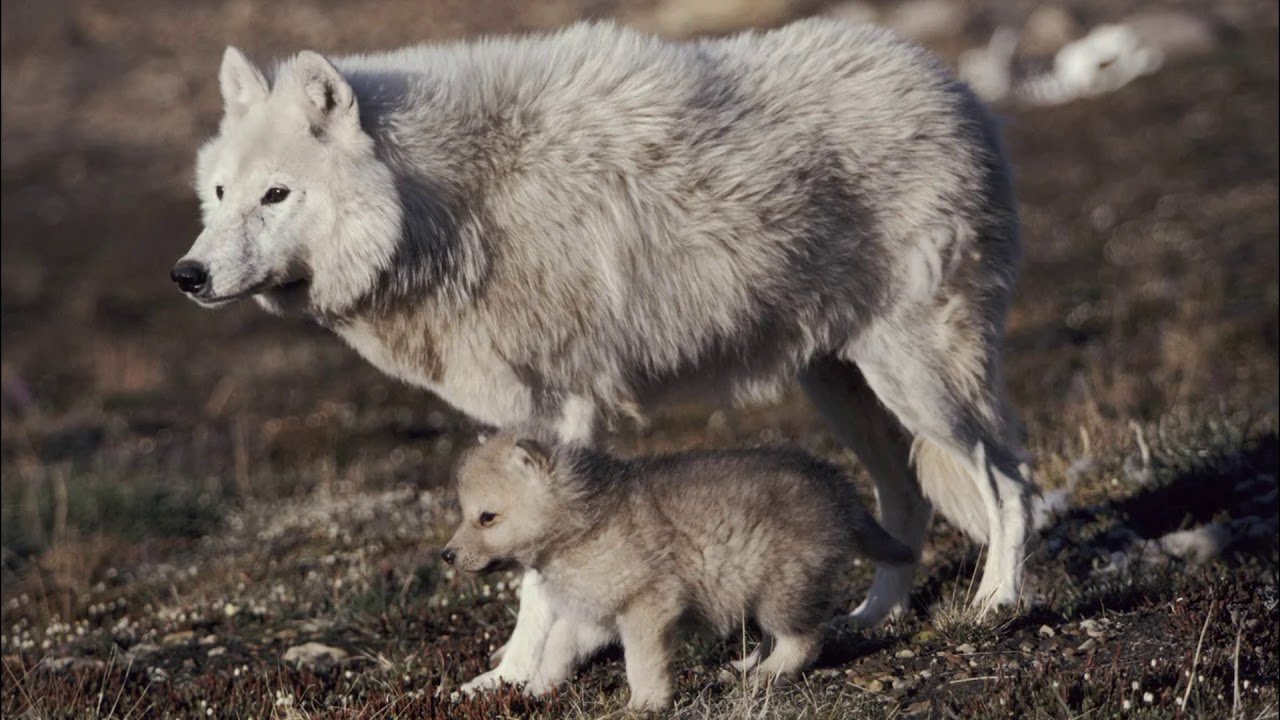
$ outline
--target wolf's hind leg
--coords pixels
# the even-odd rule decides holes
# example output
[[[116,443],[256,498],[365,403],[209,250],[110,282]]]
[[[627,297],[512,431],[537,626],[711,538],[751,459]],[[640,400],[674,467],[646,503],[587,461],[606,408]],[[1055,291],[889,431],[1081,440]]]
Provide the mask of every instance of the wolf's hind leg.
[[[909,547],[918,557],[932,516],[932,506],[923,496],[909,464],[911,443],[910,437],[895,418],[881,403],[856,365],[834,358],[825,358],[816,362],[800,375],[802,386],[837,438],[851,448],[866,468],[874,481],[880,524],[893,536]],[[906,613],[916,565],[910,565],[878,567],[867,597],[846,619],[859,627],[873,626],[886,618],[896,618]]]
[[[982,612],[1019,601],[1024,550],[1029,531],[1033,484],[1024,476],[1012,413],[1004,401],[996,333],[989,328],[985,333],[966,302],[955,299],[939,306],[927,308],[895,328],[884,330],[868,341],[875,351],[857,359],[868,385],[916,439],[912,453],[922,492],[953,524],[989,548],[981,582],[972,602]]]

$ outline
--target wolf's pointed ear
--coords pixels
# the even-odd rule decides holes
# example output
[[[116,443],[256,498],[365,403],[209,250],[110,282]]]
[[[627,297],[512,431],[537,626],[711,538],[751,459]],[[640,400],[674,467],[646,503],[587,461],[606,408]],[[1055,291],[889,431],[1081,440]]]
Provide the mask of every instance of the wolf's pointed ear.
[[[259,69],[237,48],[229,46],[225,50],[219,74],[220,86],[224,101],[225,113],[228,119],[239,119],[253,105],[265,100],[269,91],[265,78]]]
[[[355,122],[358,126],[358,109],[354,91],[346,80],[327,59],[314,51],[302,51],[295,60],[295,71],[308,105],[308,114],[311,119],[313,134],[318,134],[337,125]]]
[[[522,455],[522,461],[533,467],[545,470],[551,466],[551,451],[545,446],[532,438],[523,438],[515,441],[515,446]]]

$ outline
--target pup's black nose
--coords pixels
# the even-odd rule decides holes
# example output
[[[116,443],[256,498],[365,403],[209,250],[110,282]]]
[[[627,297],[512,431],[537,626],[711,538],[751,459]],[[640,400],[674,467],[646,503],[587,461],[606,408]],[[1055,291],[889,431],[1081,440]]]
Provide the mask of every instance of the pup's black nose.
[[[441,558],[447,563],[451,565],[455,563],[456,557],[456,551],[452,548],[446,547],[441,553]]]
[[[198,293],[205,287],[208,281],[208,271],[200,262],[192,260],[181,260],[171,270],[170,277],[178,286],[180,290],[186,293]]]

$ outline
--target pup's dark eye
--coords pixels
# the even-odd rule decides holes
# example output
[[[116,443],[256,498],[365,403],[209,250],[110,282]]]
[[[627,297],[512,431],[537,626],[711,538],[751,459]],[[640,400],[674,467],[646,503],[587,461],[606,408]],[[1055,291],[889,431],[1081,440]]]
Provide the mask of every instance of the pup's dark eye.
[[[262,204],[275,204],[281,202],[289,196],[289,188],[279,187],[271,187],[264,195],[261,200]]]
[[[215,185],[215,194],[217,199],[222,200],[224,193],[224,187],[221,185]]]
[[[478,520],[481,527],[489,527],[493,525],[497,518],[497,514],[490,512],[480,512]]]

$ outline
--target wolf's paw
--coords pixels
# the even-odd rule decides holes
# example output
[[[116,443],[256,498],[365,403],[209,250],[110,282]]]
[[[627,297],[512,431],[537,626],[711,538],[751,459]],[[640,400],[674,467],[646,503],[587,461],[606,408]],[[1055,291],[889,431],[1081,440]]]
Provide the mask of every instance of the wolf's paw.
[[[504,680],[496,669],[481,674],[460,687],[460,691],[465,695],[469,696],[478,693],[494,689],[500,686]]]
[[[884,603],[876,603],[869,599],[851,612],[832,619],[829,625],[832,630],[836,632],[866,630],[887,622],[893,622],[905,616],[908,611],[908,606],[905,601],[891,605]]]
[[[547,680],[539,677],[532,680],[524,684],[522,691],[526,696],[539,696],[547,694],[557,687],[560,683]]]
[[[989,587],[984,576],[984,582],[971,600],[970,605],[978,620],[987,620],[1009,614],[1009,611],[1016,611],[1022,603],[1022,596],[1019,587],[1013,583],[991,583]]]

